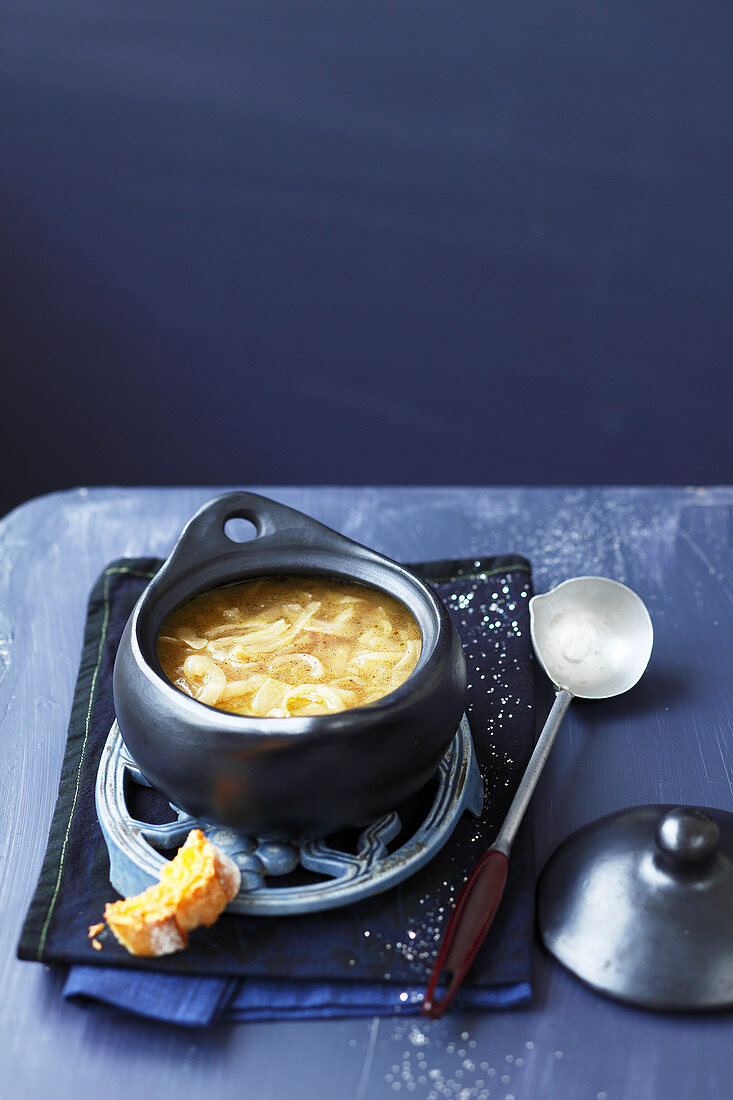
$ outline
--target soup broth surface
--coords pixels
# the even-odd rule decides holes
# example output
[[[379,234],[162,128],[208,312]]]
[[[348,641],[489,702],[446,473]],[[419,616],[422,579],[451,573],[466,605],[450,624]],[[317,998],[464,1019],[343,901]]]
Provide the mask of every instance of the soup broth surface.
[[[328,577],[270,577],[224,587],[199,595],[177,609],[165,620],[157,641],[157,655],[164,673],[175,686],[197,700],[225,711],[263,717],[321,715],[367,704],[394,690],[411,674],[421,651],[421,632],[411,612],[393,597],[366,586],[330,578]]]

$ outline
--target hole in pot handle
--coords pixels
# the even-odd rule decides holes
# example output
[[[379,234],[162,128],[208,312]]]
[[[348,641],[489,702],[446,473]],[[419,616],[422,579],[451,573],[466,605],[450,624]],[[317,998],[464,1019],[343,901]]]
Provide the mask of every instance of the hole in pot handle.
[[[241,517],[236,516],[227,520],[224,525],[224,533],[233,543],[241,543],[249,541],[256,536],[256,529],[252,522]]]

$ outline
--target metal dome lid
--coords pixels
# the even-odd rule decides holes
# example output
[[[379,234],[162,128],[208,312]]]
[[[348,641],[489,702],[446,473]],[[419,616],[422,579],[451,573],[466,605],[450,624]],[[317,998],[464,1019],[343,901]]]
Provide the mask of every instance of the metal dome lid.
[[[538,921],[541,938],[549,952],[575,975],[601,993],[638,1006],[667,1010],[700,1010],[733,1006],[733,813],[713,809],[668,805],[647,805],[619,811],[584,826],[559,845],[544,867],[538,883]]]

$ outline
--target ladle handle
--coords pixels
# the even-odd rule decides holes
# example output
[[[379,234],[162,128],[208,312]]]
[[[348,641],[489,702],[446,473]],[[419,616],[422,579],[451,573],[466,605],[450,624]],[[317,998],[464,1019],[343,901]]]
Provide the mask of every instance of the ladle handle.
[[[427,986],[422,1008],[424,1015],[436,1020],[445,1012],[469,970],[493,922],[505,889],[509,863],[509,851],[572,698],[567,689],[559,689],[554,702],[494,844],[482,857],[471,872],[458,898]],[[448,986],[436,999],[435,993],[443,974],[449,976]]]
[[[548,758],[563,719],[573,697],[571,693],[562,687],[557,692],[552,706],[515,794],[494,845],[508,854],[545,764]]]

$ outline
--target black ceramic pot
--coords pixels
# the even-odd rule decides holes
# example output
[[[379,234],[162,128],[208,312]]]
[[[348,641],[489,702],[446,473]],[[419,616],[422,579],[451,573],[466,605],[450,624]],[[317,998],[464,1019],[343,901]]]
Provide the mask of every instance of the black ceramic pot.
[[[251,835],[279,838],[318,837],[348,827],[364,825],[417,791],[432,775],[454,734],[463,712],[466,674],[461,644],[444,606],[427,584],[407,569],[296,511],[250,492],[232,492],[205,505],[188,523],[168,560],[143,593],[126,626],[114,666],[114,700],[117,719],[126,746],[147,779],[175,805],[202,820],[228,826]],[[258,718],[222,712],[188,697],[165,679],[156,656],[156,640],[165,617],[184,601],[213,588],[262,575],[323,575],[360,582],[390,593],[410,609],[422,633],[422,651],[414,671],[398,689],[369,705],[316,717]],[[224,530],[229,520],[240,517],[252,522],[257,534],[248,542],[234,542]]]

